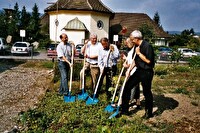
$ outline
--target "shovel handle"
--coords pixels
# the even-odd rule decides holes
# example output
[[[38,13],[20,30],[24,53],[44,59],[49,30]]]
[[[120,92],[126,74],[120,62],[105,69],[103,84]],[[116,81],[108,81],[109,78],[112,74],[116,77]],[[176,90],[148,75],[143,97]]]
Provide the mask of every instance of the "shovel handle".
[[[100,74],[100,75],[97,82],[94,94],[95,96],[99,85],[99,83],[100,81],[105,67],[106,63],[104,63],[103,70]],[[111,51],[109,50],[108,52],[107,59],[107,61],[110,55]]]
[[[118,102],[118,107],[119,107],[121,102],[124,89],[126,82],[129,76],[127,74],[126,76],[123,83],[121,90],[120,95]],[[131,66],[135,63],[133,63],[136,56],[136,52],[135,51],[133,58],[132,59],[132,63],[130,67],[129,66],[128,70],[130,73],[130,69],[133,67]]]
[[[70,73],[70,81],[69,92],[71,92],[72,85],[72,81],[73,71],[73,67],[74,53],[74,45],[70,44],[72,45],[72,53],[71,60]]]

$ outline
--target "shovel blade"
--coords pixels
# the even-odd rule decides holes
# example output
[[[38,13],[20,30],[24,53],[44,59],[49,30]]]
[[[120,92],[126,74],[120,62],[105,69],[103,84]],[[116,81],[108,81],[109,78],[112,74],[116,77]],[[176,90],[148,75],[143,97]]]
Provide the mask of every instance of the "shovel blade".
[[[106,107],[104,111],[110,113],[112,112],[117,108],[113,107],[111,104],[107,106]]]
[[[115,112],[108,118],[111,119],[117,116],[118,114],[119,116],[120,110],[119,112],[119,108],[118,106],[116,112]]]
[[[64,96],[64,101],[68,103],[71,102],[75,102],[75,96],[67,95],[69,96]]]
[[[78,100],[86,100],[88,97],[88,93],[84,92],[80,94],[78,94]]]
[[[97,104],[99,100],[97,98],[93,98],[89,97],[86,102],[86,105]]]

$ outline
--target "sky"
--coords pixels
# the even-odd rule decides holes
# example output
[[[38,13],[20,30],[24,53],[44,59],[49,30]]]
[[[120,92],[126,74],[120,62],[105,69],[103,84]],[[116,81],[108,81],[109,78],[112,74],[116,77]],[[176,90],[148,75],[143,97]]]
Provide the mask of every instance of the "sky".
[[[144,13],[148,15],[152,20],[157,11],[160,17],[160,22],[162,26],[165,31],[182,31],[186,29],[190,29],[193,28],[195,32],[200,32],[200,0],[101,0],[104,4],[105,5],[115,12],[119,12],[140,13]],[[18,3],[20,11],[24,5],[25,6],[27,10],[31,12],[34,5],[36,3],[39,8],[40,13],[44,13],[44,9],[51,5],[47,3],[55,2],[58,0],[0,0],[0,9],[5,8],[13,8],[16,2]]]

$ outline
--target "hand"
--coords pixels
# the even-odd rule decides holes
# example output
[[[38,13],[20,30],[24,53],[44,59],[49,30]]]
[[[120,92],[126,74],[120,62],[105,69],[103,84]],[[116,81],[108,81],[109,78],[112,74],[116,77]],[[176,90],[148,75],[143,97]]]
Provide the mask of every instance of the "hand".
[[[87,44],[89,41],[89,39],[86,39],[84,42],[84,44]]]
[[[130,71],[126,71],[126,77],[129,77],[130,75]]]
[[[123,67],[128,68],[130,66],[126,63],[123,63]]]
[[[114,50],[114,46],[110,45],[110,51],[113,52]]]
[[[89,59],[90,59],[89,55],[86,54],[85,57]]]
[[[121,55],[121,59],[126,60],[127,57],[126,56],[123,52]]]
[[[103,73],[104,69],[105,68],[100,68],[100,73]]]
[[[68,42],[73,46],[75,46],[74,42],[72,41]]]
[[[73,64],[71,63],[68,64],[70,65],[68,66],[73,67]]]

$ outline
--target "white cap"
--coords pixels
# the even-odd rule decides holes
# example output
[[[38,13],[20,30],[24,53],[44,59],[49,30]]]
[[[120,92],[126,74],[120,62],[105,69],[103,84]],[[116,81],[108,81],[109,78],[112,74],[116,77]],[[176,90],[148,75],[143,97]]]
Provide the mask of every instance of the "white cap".
[[[132,36],[135,38],[142,38],[142,34],[139,30],[135,30],[131,33],[131,37]]]

